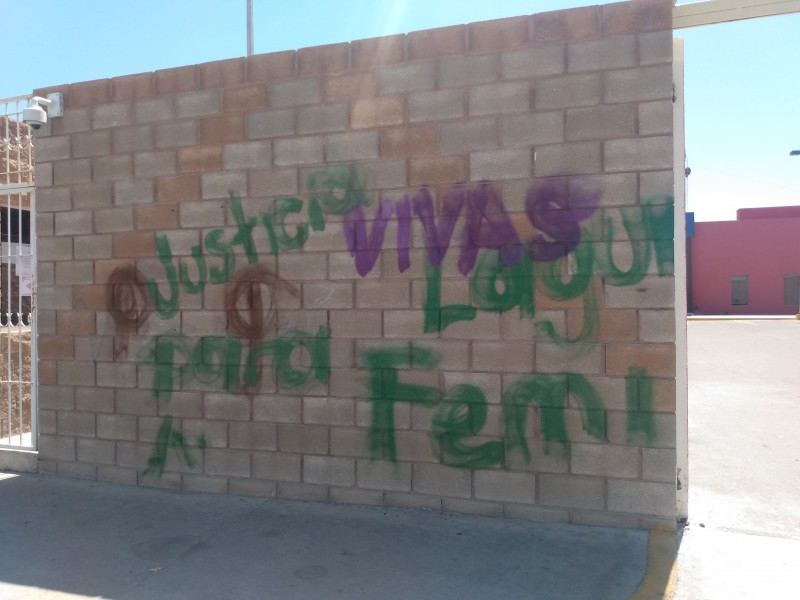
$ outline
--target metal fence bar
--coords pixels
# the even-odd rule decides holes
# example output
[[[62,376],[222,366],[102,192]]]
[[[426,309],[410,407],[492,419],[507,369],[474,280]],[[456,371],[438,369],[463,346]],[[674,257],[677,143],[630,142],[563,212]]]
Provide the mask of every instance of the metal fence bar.
[[[5,404],[0,411],[0,448],[35,449],[38,437],[37,414],[37,391],[36,330],[34,312],[35,290],[35,231],[34,154],[32,133],[21,117],[29,96],[0,100],[0,221],[0,264],[4,273],[0,280],[0,360],[4,363],[0,373],[0,404]],[[22,285],[27,282],[31,283],[32,292],[30,300]],[[23,266],[32,266],[33,272],[23,278]]]

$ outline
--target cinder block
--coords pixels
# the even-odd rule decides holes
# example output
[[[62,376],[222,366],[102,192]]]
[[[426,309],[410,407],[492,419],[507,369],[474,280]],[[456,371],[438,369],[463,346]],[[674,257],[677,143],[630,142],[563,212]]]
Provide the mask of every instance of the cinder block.
[[[234,396],[223,394],[206,394],[204,400],[204,412],[206,419],[218,419],[230,421],[249,421],[251,413],[250,398],[246,396]]]
[[[62,136],[55,136],[40,138],[36,138],[36,163],[42,162],[66,159],[71,158],[71,138],[67,135]]]
[[[210,475],[240,477],[249,477],[251,474],[250,453],[246,451],[231,450],[223,449],[209,449],[204,450],[204,473]]]
[[[325,78],[324,85],[324,102],[348,102],[360,98],[367,98],[377,96],[377,77],[373,71],[358,71],[356,72],[329,76]]]
[[[494,81],[498,78],[499,56],[495,54],[450,57],[439,59],[438,84],[441,87],[450,87],[472,85]]]
[[[472,496],[472,480],[471,471],[435,464],[415,464],[413,468],[412,481],[414,491],[424,494],[450,496],[468,498]]]
[[[254,83],[235,87],[227,86],[223,90],[223,104],[225,112],[250,112],[263,109],[269,106],[269,100],[267,86],[262,83]]]
[[[95,414],[59,411],[58,413],[53,412],[54,417],[57,413],[57,424],[53,423],[57,428],[58,435],[68,437],[96,437]]]
[[[478,371],[518,372],[525,373],[532,372],[534,365],[534,343],[530,342],[521,342],[505,341],[499,342],[477,341],[472,343],[472,369]]]
[[[675,483],[667,484],[647,482],[618,480],[610,479],[608,483],[608,510],[612,511],[674,517],[675,511]]]
[[[605,305],[609,308],[665,309],[671,309],[674,305],[675,282],[672,276],[662,277],[647,276],[634,287],[630,286],[620,287],[605,284]]]
[[[181,489],[188,491],[211,493],[226,493],[228,489],[228,480],[224,477],[213,477],[191,474],[184,474],[182,477],[182,484]]]
[[[196,443],[201,437],[205,440],[207,447],[214,448],[224,448],[228,447],[228,423],[225,421],[213,421],[206,419],[184,419],[182,422],[182,432],[185,438]],[[140,420],[139,440],[153,440],[157,430],[154,426],[161,420],[153,420],[153,431],[147,432],[143,432],[142,421],[147,418],[143,417]]]
[[[112,96],[114,100],[130,100],[136,98],[149,96],[154,93],[154,85],[152,73],[142,73],[128,76],[116,77],[111,80],[112,90]]]
[[[270,94],[271,106],[276,107],[280,107],[315,104],[321,103],[322,97],[321,76],[313,76],[281,81],[274,81],[270,87]]]
[[[327,268],[326,255],[323,253],[286,253],[278,256],[278,270],[279,274],[284,280],[291,281],[310,281],[327,279]]]
[[[500,137],[503,148],[514,146],[537,146],[543,144],[557,143],[564,141],[564,113],[560,111],[551,111],[549,112],[539,112],[527,114],[505,116],[500,118]]]
[[[79,411],[85,411],[97,413],[110,413],[114,412],[114,390],[94,387],[79,387],[74,390],[75,405],[75,409]],[[66,388],[68,391],[72,388]]]
[[[176,173],[177,169],[177,157],[175,151],[160,151],[156,152],[141,152],[134,155],[134,173],[136,177],[152,177],[162,175],[170,175]]]
[[[114,256],[118,258],[147,257],[153,256],[155,250],[154,237],[152,232],[128,232],[114,234],[112,238],[112,245]]]
[[[312,309],[332,308],[336,309],[353,308],[353,291],[351,283],[317,282],[304,283],[302,292],[303,306]]]
[[[566,123],[567,139],[571,141],[578,140],[603,139],[629,137],[635,134],[636,127],[637,111],[636,104],[621,104],[620,105],[602,106],[566,110]]]
[[[356,304],[358,308],[380,308],[394,309],[410,308],[409,282],[401,279],[387,280],[365,280],[355,281],[356,297]]]
[[[565,54],[563,44],[554,44],[505,52],[501,54],[501,71],[503,79],[529,79],[555,75],[559,75],[565,72]]]
[[[65,185],[86,182],[91,180],[91,160],[85,159],[68,160],[58,161],[53,164],[53,179],[54,185]]]
[[[110,209],[96,210],[94,214],[95,231],[99,233],[121,232],[133,230],[133,215],[132,208],[128,207]]]
[[[530,108],[532,97],[532,92],[527,82],[513,83],[508,83],[477,87],[470,89],[469,94],[469,115],[475,115],[506,114],[511,113],[527,112]]]
[[[202,195],[203,199],[228,198],[230,190],[243,196],[246,192],[247,188],[247,183],[246,174],[241,172],[225,172],[221,173],[207,173],[202,175],[201,179]],[[182,211],[187,205],[182,203],[181,207]],[[220,224],[225,221],[220,220],[215,223]]]
[[[475,319],[471,321],[458,321],[450,325],[442,332],[441,337],[445,339],[463,339],[467,340],[476,339],[488,339],[497,340],[500,336],[500,319],[499,314],[485,311],[479,311]]]
[[[332,311],[330,315],[331,329],[336,332],[337,337],[368,338],[372,338],[381,337],[382,320],[380,311],[358,310],[347,310],[343,311]]]
[[[389,158],[434,154],[438,145],[438,126],[434,124],[423,124],[382,130],[380,134],[380,152],[382,157]]]
[[[197,125],[195,120],[186,120],[160,124],[155,127],[155,145],[159,148],[164,148],[180,146],[193,145],[198,142],[198,138]]]
[[[90,108],[73,109],[73,108],[65,111],[63,116],[52,121],[52,132],[55,136],[64,134],[90,130]],[[45,129],[47,125],[41,128]]]
[[[63,211],[67,211],[72,208],[71,191],[70,187],[60,187],[56,188],[49,188],[37,190],[37,210],[42,212]]]
[[[614,71],[605,72],[604,101],[608,103],[645,101],[665,99],[671,99],[673,94],[672,71],[671,64]]]
[[[554,474],[542,474],[538,476],[539,490],[539,503],[546,506],[553,506],[567,508],[581,508],[602,510],[605,506],[605,486],[602,478]]]
[[[639,340],[646,342],[674,342],[676,333],[675,322],[675,314],[673,310],[639,310]]]
[[[248,139],[256,139],[283,136],[289,136],[295,134],[295,109],[281,109],[253,113],[246,115],[246,133]]]
[[[71,261],[69,262],[60,262],[56,264],[56,285],[89,284],[94,283],[93,264],[91,261]]]
[[[159,97],[134,100],[134,119],[136,123],[140,123],[171,120],[175,118],[174,96],[161,96]]]
[[[222,144],[238,142],[245,140],[245,120],[243,114],[205,117],[199,120],[198,133],[198,139],[201,144]]]
[[[37,241],[37,261],[46,261],[69,260],[73,259],[73,241],[71,237],[52,237],[50,238],[39,238]]]
[[[133,111],[131,102],[120,102],[112,104],[106,104],[95,106],[92,112],[92,125],[93,129],[101,129],[131,125],[133,118]]]
[[[639,449],[631,446],[617,446],[605,444],[582,444],[574,443],[570,445],[571,467],[571,472],[577,474],[624,478],[638,478],[640,469],[639,458]]]
[[[364,428],[344,427],[331,427],[330,434],[331,435],[330,444],[331,455],[336,456],[341,456],[367,458],[371,458],[373,454],[369,451],[368,436],[368,430]],[[351,402],[350,408],[352,412],[352,401]]]
[[[506,179],[530,178],[532,169],[531,151],[527,148],[522,149],[511,149],[493,150],[481,152],[473,152],[470,156],[470,181],[476,181],[484,180],[495,181]]]
[[[156,94],[173,94],[177,92],[183,92],[190,91],[197,88],[198,82],[198,77],[199,73],[196,65],[180,67],[155,71],[153,75]]]
[[[532,473],[523,473],[507,472],[496,470],[488,470],[484,471],[476,471],[474,476],[475,486],[475,498],[494,501],[535,504],[536,499],[536,478]]]
[[[274,143],[274,160],[276,165],[297,165],[319,163],[324,162],[324,151],[323,142],[324,138],[321,136],[308,136],[306,137],[276,140]]]
[[[272,157],[271,144],[268,140],[264,142],[249,142],[225,145],[223,151],[223,165],[225,169],[234,169],[257,168],[268,167],[271,163]]]
[[[671,31],[666,30],[647,33],[642,33],[638,35],[639,49],[639,61],[641,65],[646,65],[667,63],[671,63],[673,58],[673,37]]]
[[[676,484],[676,450],[669,448],[642,448],[642,478],[649,481],[661,482],[671,484]]]
[[[569,75],[562,77],[548,78],[537,82],[535,89],[535,102],[537,110],[565,108],[596,105],[602,101],[603,93],[602,79],[599,73],[591,73],[578,75]]]
[[[76,440],[77,454],[77,460],[83,462],[97,465],[101,464],[108,465],[115,465],[115,442],[111,441],[85,438],[80,438]]]
[[[629,367],[636,366],[646,368],[649,375],[657,377],[674,377],[676,368],[675,359],[675,345],[668,343],[644,343],[642,344],[608,344],[606,348],[606,374],[613,376],[624,376],[628,374]]]
[[[612,172],[646,170],[668,169],[672,167],[673,157],[673,143],[672,136],[658,136],[660,137],[635,138],[620,140],[612,140],[604,143],[605,170]]]
[[[618,2],[603,7],[602,16],[603,31],[605,35],[616,35],[644,31],[671,30],[672,18],[672,5],[665,2],[654,2],[638,2],[630,3]]]
[[[338,131],[342,131],[346,129],[348,124],[348,104],[326,104],[324,105],[312,106],[298,109],[297,116],[297,129],[300,134]]]
[[[332,162],[350,161],[368,159],[379,159],[379,135],[377,131],[368,131],[366,132],[353,132],[329,135],[325,139],[325,157],[327,161]]]
[[[118,154],[121,153],[143,151],[152,149],[154,145],[154,139],[153,126],[149,125],[141,125],[135,127],[115,128],[111,131],[112,147],[113,151]]]
[[[414,186],[421,185],[425,186],[443,183],[456,183],[465,181],[468,177],[467,156],[444,156],[410,159],[409,183]]]
[[[358,476],[358,486],[362,488],[411,492],[411,464],[405,463],[392,463],[385,461],[357,460]]]
[[[402,94],[416,91],[431,90],[435,88],[435,62],[417,62],[401,65],[384,67],[378,70],[378,91],[381,96],[396,94]]]
[[[575,72],[600,71],[614,69],[618,69],[637,66],[636,36],[619,36],[581,42],[575,42],[568,44],[567,49],[568,71]]]
[[[270,480],[299,482],[301,479],[301,456],[297,454],[289,454],[282,452],[261,452],[253,455],[252,462],[252,475],[256,478]]]
[[[275,425],[270,423],[229,423],[229,444],[231,448],[262,451],[265,450],[277,450],[277,429]]]
[[[457,118],[464,116],[465,112],[464,92],[459,89],[433,91],[416,93],[408,95],[408,122],[435,121]]]
[[[347,69],[349,56],[349,44],[345,43],[338,43],[312,47],[302,48],[297,51],[297,70],[299,74],[307,74],[343,71]]]
[[[114,204],[119,205],[144,204],[153,202],[154,198],[154,183],[152,179],[139,179],[130,181],[119,181],[114,184]]]
[[[639,189],[640,198],[647,199],[661,197],[672,197],[674,193],[674,175],[672,170],[659,171],[640,173],[639,177],[640,182]]]
[[[505,49],[526,44],[528,37],[528,16],[519,16],[472,23],[468,25],[470,50],[474,52]]]
[[[304,454],[327,455],[329,446],[329,431],[328,427],[290,424],[278,424],[278,444],[281,452],[288,452]]]
[[[405,109],[402,96],[389,96],[387,97],[371,98],[355,100],[351,104],[351,114],[350,118],[351,128],[357,129],[383,127],[404,123]]]
[[[353,425],[355,412],[354,407],[354,401],[349,398],[307,397],[303,399],[303,422],[308,424],[323,425]]]
[[[596,142],[575,142],[566,144],[553,144],[536,147],[534,158],[534,173],[536,177],[557,176],[567,173],[574,174],[594,174],[602,171],[602,163],[601,144]]]
[[[355,69],[366,68],[376,65],[401,63],[405,60],[405,35],[394,35],[354,41],[350,43],[351,67]]]
[[[133,175],[132,158],[128,153],[121,155],[116,155],[97,157],[92,160],[92,169],[94,181],[108,181],[128,178]]]
[[[324,456],[303,456],[303,481],[312,484],[346,486],[353,486],[355,482],[355,460],[351,458],[336,458]]]
[[[285,51],[247,57],[246,61],[247,81],[265,81],[293,76],[294,71],[295,59],[296,51]]]
[[[472,119],[468,121],[459,121],[452,123],[442,123],[439,127],[439,152],[446,153],[469,152],[476,150],[486,150],[499,147],[500,143],[499,131],[497,125],[497,119],[484,118],[482,119]]]
[[[72,157],[79,158],[103,155],[110,153],[111,143],[110,131],[95,131],[72,135]]]
[[[667,134],[672,134],[673,128],[673,103],[669,100],[662,100],[653,102],[641,103],[638,105],[639,123],[639,133],[642,135]]]
[[[97,437],[114,440],[133,441],[137,440],[137,420],[136,416],[117,415],[101,414],[97,416]]]
[[[39,435],[38,448],[40,460],[76,461],[76,440],[72,437],[67,437],[44,435]]]
[[[282,168],[280,169],[262,169],[251,171],[248,175],[248,188],[250,196],[267,196],[272,197],[282,195],[287,195],[296,194],[298,190],[297,177],[297,170],[292,168]]]
[[[215,89],[209,90],[195,91],[177,95],[175,98],[176,112],[178,118],[188,118],[215,114],[220,112],[222,107],[221,103],[219,90]]]
[[[329,501],[329,487],[320,485],[304,483],[293,483],[287,482],[278,484],[278,497],[295,500],[323,502]]]
[[[573,349],[556,344],[537,342],[535,354],[536,364],[536,371],[546,373],[559,373],[564,371],[565,365],[569,365],[569,371],[586,375],[596,375],[603,374],[603,363],[604,357],[601,344],[578,356],[574,356]]]
[[[467,28],[463,25],[444,27],[412,32],[407,34],[408,60],[416,60],[463,54],[466,49],[466,42]]]

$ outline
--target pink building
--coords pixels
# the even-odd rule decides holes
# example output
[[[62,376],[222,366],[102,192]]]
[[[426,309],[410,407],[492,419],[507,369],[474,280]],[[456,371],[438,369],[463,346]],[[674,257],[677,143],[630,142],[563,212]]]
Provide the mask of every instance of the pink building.
[[[703,222],[695,223],[695,236],[689,240],[690,283],[689,296],[689,312],[696,314],[797,314],[800,310],[800,205],[790,207],[746,208],[737,210],[737,221]]]

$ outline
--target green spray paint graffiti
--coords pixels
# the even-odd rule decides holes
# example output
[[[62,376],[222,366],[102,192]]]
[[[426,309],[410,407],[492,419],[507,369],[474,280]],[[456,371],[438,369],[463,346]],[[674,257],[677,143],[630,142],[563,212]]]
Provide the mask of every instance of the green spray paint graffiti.
[[[548,319],[534,322],[535,339],[554,343],[576,357],[595,348],[599,335],[598,277],[611,286],[635,286],[649,274],[652,262],[659,277],[673,273],[673,211],[671,198],[651,199],[637,206],[618,208],[622,231],[608,210],[598,210],[599,191],[569,197],[565,180],[532,185],[526,198],[525,213],[537,234],[520,237],[498,194],[490,184],[457,185],[443,195],[438,218],[427,187],[395,200],[383,199],[375,206],[362,177],[353,166],[320,169],[307,178],[308,198],[279,197],[259,216],[246,216],[241,199],[231,191],[228,206],[235,230],[211,229],[185,258],[175,257],[168,236],[156,235],[156,251],[164,276],[145,281],[135,269],[118,277],[123,293],[108,295],[111,315],[134,315],[141,325],[151,312],[164,321],[179,315],[182,295],[198,296],[211,285],[226,285],[227,334],[194,338],[176,334],[154,336],[140,358],[153,369],[152,393],[166,414],[174,391],[189,382],[232,394],[255,394],[268,373],[282,392],[328,384],[331,332],[323,326],[315,333],[276,330],[275,298],[281,294],[297,295],[297,290],[259,263],[260,252],[253,236],[260,225],[269,245],[262,254],[274,255],[303,249],[315,231],[325,231],[330,216],[342,223],[344,243],[360,276],[368,274],[381,254],[389,221],[396,216],[397,267],[401,273],[411,266],[411,219],[418,219],[425,251],[424,334],[439,334],[456,322],[476,320],[479,312],[517,312],[521,320],[537,317],[537,298],[553,303],[582,302],[582,325],[571,338]],[[362,351],[359,364],[367,373],[366,398],[372,409],[368,445],[372,457],[396,461],[395,404],[403,402],[432,408],[431,440],[444,465],[477,469],[504,464],[515,453],[530,463],[529,424],[535,422],[547,452],[569,442],[566,410],[577,406],[585,433],[600,442],[607,439],[606,411],[598,393],[586,377],[576,373],[526,374],[504,391],[499,408],[499,440],[480,435],[488,423],[489,407],[483,390],[471,384],[458,384],[447,390],[402,382],[404,371],[437,369],[442,357],[422,344],[400,347],[390,346]],[[195,452],[209,445],[203,434],[189,440],[171,415],[162,419],[145,474],[161,476],[170,455],[189,468],[196,464]],[[641,436],[649,443],[656,437],[652,408],[653,381],[644,369],[632,365],[625,381],[629,441]],[[442,298],[443,262],[454,238],[461,239],[457,263],[461,277],[469,277],[470,303],[446,304]],[[628,266],[621,267],[615,255],[627,242]],[[464,221],[459,237],[455,230],[459,219]],[[127,299],[124,307],[114,304],[116,298]],[[243,254],[246,264],[237,264],[237,254]]]

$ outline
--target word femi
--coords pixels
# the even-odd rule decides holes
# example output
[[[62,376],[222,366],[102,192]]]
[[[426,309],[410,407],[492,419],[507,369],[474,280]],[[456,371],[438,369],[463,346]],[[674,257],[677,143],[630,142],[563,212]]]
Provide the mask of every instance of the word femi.
[[[324,384],[328,382],[330,361],[330,330],[321,326],[314,335],[297,330],[287,332],[276,338],[253,343],[246,350],[241,340],[222,336],[203,336],[193,343],[191,339],[179,334],[155,336],[145,348],[144,362],[153,366],[152,394],[159,402],[160,410],[168,412],[173,393],[179,385],[189,385],[193,382],[232,393],[241,394],[255,393],[260,389],[264,373],[264,361],[271,365],[277,388],[283,390],[293,389],[309,382]],[[179,458],[190,467],[196,464],[190,447],[204,448],[208,444],[202,435],[194,442],[188,440],[174,427],[172,417],[165,417],[162,421],[145,474],[162,475],[165,466],[169,449],[175,450]]]
[[[424,346],[412,344],[410,350],[406,347],[372,349],[362,352],[362,365],[368,372],[369,395],[365,399],[372,404],[371,425],[368,439],[369,449],[373,457],[397,461],[394,413],[395,404],[402,402],[437,408],[432,421],[431,439],[441,453],[443,462],[454,467],[481,468],[504,464],[507,456],[518,451],[528,465],[532,461],[526,433],[529,410],[538,410],[541,437],[549,448],[550,443],[566,444],[569,440],[565,414],[568,398],[581,410],[583,430],[592,437],[603,441],[607,439],[606,411],[598,393],[583,375],[572,373],[526,375],[510,386],[503,395],[501,403],[502,439],[470,443],[485,427],[488,412],[486,397],[481,389],[471,384],[459,384],[444,392],[434,387],[400,382],[401,369],[414,368],[434,369],[440,362],[440,355]],[[643,368],[631,367],[625,380],[629,438],[641,433],[649,442],[656,436],[652,410],[653,382]]]

